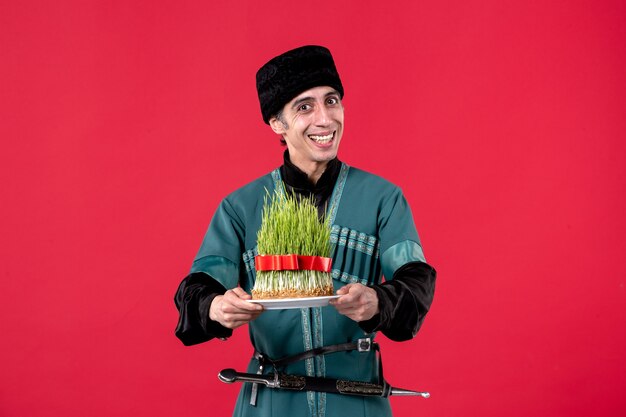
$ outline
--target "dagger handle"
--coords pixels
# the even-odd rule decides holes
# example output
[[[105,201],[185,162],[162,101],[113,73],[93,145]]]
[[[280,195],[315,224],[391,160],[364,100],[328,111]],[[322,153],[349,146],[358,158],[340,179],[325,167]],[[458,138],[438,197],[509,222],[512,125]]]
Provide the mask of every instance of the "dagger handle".
[[[275,380],[271,380],[265,377],[265,378],[257,374],[242,373],[238,372],[231,368],[223,370],[219,372],[218,377],[221,381],[226,383],[243,382],[261,383],[269,387],[275,388],[277,384]]]

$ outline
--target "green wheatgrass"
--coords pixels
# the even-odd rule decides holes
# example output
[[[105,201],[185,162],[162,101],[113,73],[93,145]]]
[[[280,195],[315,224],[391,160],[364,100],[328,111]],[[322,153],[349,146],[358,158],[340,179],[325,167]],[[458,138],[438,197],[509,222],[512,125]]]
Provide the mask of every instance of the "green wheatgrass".
[[[330,241],[330,225],[327,218],[323,221],[319,221],[317,209],[312,198],[297,197],[282,190],[278,190],[270,197],[269,192],[265,199],[263,210],[261,227],[257,234],[257,247],[259,255],[285,255],[292,254],[310,256],[330,257],[332,248]],[[283,271],[257,271],[255,284],[252,293],[253,297],[261,299],[321,296],[333,294],[332,279],[330,273],[306,270],[285,270]]]

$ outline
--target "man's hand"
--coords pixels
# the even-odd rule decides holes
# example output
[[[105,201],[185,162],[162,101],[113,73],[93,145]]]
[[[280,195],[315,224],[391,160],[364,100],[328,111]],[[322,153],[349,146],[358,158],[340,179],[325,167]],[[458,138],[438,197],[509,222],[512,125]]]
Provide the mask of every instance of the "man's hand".
[[[223,326],[230,329],[234,329],[243,325],[257,318],[264,310],[261,305],[244,301],[252,298],[242,288],[238,287],[228,291],[223,295],[216,296],[211,303],[209,311],[209,319],[219,322]]]
[[[329,303],[334,306],[340,314],[344,315],[353,320],[358,322],[370,319],[379,312],[378,298],[375,289],[356,283],[354,284],[349,284],[339,289],[336,294],[342,296],[332,300]]]

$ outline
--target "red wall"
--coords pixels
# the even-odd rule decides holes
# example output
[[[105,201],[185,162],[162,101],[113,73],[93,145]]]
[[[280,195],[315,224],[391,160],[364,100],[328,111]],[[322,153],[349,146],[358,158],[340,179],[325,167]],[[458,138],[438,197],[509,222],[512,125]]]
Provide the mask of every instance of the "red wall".
[[[216,205],[226,193],[281,164],[281,149],[276,138],[260,119],[253,74],[267,59],[287,49],[307,43],[325,44],[332,50],[345,84],[346,129],[340,155],[345,162],[379,174],[400,185],[411,203],[428,259],[440,272],[435,303],[418,338],[406,343],[382,342],[387,376],[395,385],[432,391],[431,399],[399,398],[391,400],[397,416],[616,416],[626,412],[625,193],[626,131],[626,7],[623,1],[439,1],[359,2],[100,1],[53,2],[3,1],[0,5],[0,196],[0,314],[0,416],[229,416],[238,388],[217,382],[216,373],[227,366],[242,369],[251,353],[244,327],[229,341],[185,347],[172,335],[178,315],[173,304],[174,289],[186,274]]]

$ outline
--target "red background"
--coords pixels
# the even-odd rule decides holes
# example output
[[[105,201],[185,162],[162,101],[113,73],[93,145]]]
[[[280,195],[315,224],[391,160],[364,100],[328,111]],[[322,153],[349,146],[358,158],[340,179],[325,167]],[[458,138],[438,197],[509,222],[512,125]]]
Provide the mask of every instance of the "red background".
[[[428,259],[439,271],[436,301],[417,339],[404,343],[382,342],[387,376],[395,385],[432,391],[431,399],[397,398],[391,401],[397,416],[615,416],[626,412],[625,203],[626,7],[623,1],[455,1],[355,2],[7,1],[0,2],[0,121],[1,153],[0,416],[229,416],[239,387],[219,383],[215,374],[224,367],[243,368],[251,353],[245,327],[229,341],[185,347],[172,335],[178,315],[172,302],[175,289],[188,270],[216,205],[227,193],[281,164],[279,140],[260,119],[253,74],[267,59],[290,48],[309,43],[325,44],[332,50],[345,85],[346,128],[340,156],[347,163],[382,175],[401,186],[412,206]]]

